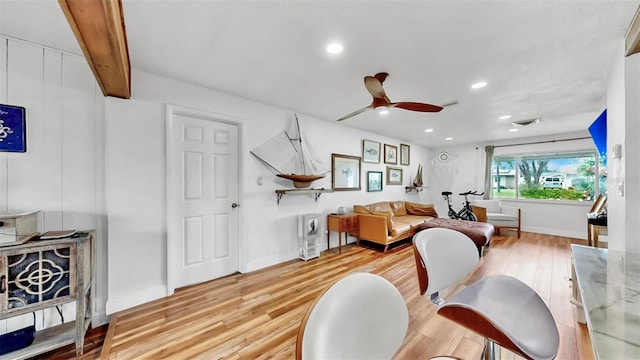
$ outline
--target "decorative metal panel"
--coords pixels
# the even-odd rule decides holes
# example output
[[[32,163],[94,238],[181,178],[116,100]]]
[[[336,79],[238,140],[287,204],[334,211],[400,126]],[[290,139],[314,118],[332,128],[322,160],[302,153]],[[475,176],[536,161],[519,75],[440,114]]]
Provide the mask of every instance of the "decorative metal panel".
[[[51,248],[39,250],[30,249],[24,252],[7,256],[8,310],[19,308],[34,304],[39,305],[46,302],[58,302],[75,296],[75,288],[72,284],[75,273],[75,256],[72,252],[70,246],[56,248]]]

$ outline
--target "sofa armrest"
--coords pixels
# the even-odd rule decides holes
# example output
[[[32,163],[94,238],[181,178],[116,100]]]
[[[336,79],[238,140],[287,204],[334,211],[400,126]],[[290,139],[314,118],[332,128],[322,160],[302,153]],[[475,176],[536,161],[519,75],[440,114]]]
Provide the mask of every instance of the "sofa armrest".
[[[475,205],[471,205],[472,209],[472,211],[476,216],[479,222],[486,222],[487,220],[487,209],[484,207],[479,206]]]
[[[359,228],[359,238],[382,243],[386,243],[389,233],[389,229],[387,223],[387,218],[381,215],[363,214],[358,214]]]

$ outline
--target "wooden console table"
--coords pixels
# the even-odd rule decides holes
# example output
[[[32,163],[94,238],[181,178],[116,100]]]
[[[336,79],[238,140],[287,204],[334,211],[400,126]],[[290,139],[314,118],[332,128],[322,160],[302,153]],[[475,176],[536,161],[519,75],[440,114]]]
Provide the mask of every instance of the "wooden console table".
[[[77,357],[83,354],[84,336],[90,323],[91,305],[91,284],[93,276],[94,248],[93,232],[79,233],[73,237],[51,240],[29,241],[23,244],[0,247],[0,320],[37,311],[75,301],[76,305],[76,320],[38,331],[32,345],[0,356],[0,359],[26,359],[69,344],[75,344]]]
[[[342,233],[345,232],[345,244],[346,246],[349,234],[356,237],[356,238],[359,243],[358,233],[359,229],[358,216],[356,213],[350,213],[348,214],[327,214],[327,249],[331,248],[330,247],[330,232],[333,231],[338,232],[338,243],[339,253],[341,253]]]

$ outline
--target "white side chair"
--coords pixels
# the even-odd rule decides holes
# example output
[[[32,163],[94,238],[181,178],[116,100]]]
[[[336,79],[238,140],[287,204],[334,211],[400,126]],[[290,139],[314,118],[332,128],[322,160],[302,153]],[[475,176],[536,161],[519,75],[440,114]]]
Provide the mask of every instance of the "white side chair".
[[[420,291],[422,295],[429,296],[432,302],[438,306],[437,313],[477,333],[485,338],[484,359],[494,359],[499,349],[494,343],[528,359],[553,359],[557,354],[559,346],[559,334],[553,317],[547,306],[534,290],[516,278],[502,275],[484,277],[476,282],[460,290],[445,300],[440,297],[439,292],[458,284],[474,270],[479,261],[478,252],[472,240],[462,233],[447,228],[430,228],[415,234],[413,240]]]
[[[494,226],[498,234],[501,228],[511,228],[516,229],[518,238],[521,236],[521,209],[516,207],[502,205],[501,200],[484,200],[480,199],[472,201],[472,210],[480,222],[485,222],[494,225]]]
[[[391,359],[400,347],[407,333],[409,317],[405,300],[395,286],[378,274],[352,273],[337,281],[318,297],[303,319],[298,334],[296,348],[296,359]]]

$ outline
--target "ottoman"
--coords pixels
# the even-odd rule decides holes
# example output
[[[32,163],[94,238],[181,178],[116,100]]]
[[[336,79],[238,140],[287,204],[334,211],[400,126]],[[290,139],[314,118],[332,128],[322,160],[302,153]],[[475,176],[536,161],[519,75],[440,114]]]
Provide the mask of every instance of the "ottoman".
[[[422,230],[430,228],[446,228],[456,230],[465,234],[473,240],[478,250],[481,257],[483,246],[489,246],[491,238],[494,232],[494,226],[490,224],[482,222],[477,222],[461,220],[456,220],[444,218],[436,218],[431,220],[426,221],[418,226],[416,229],[416,233]]]

